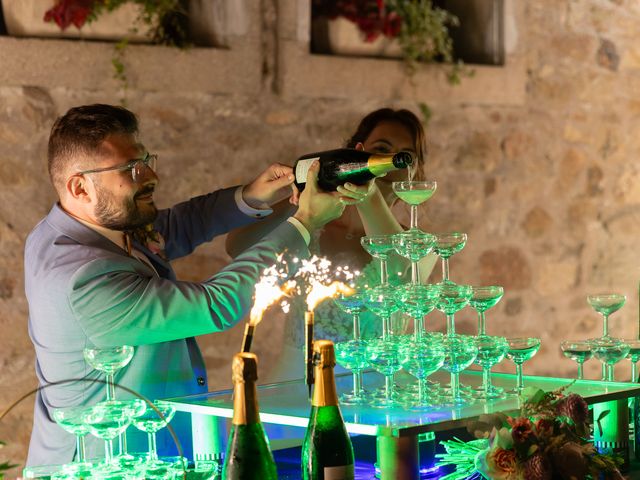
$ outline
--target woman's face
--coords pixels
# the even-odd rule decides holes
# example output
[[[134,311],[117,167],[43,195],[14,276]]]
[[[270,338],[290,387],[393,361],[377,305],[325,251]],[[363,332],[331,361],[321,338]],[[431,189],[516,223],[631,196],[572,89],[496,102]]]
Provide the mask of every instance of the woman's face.
[[[412,154],[414,162],[410,168],[414,170],[418,167],[419,159],[417,159],[417,154],[415,140],[410,130],[402,124],[394,121],[382,121],[373,129],[367,138],[364,143],[359,143],[355,148],[361,148],[368,152],[375,153],[396,153],[400,151],[406,151]],[[395,181],[403,181],[409,179],[407,170],[403,169],[388,173],[386,176],[377,179],[377,184],[385,197],[392,193],[391,188],[391,183]]]

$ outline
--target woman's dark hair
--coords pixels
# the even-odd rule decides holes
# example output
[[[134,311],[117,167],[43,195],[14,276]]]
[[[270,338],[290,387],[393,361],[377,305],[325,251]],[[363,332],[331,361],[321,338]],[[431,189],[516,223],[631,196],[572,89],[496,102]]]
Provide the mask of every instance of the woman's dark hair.
[[[406,127],[412,135],[414,141],[416,153],[416,180],[420,180],[424,174],[423,167],[426,156],[426,135],[422,124],[416,115],[412,112],[406,109],[381,108],[366,115],[360,122],[355,132],[347,141],[345,145],[346,148],[354,148],[359,143],[364,143],[374,129],[382,122],[396,122]]]
[[[70,165],[78,154],[92,155],[99,156],[101,143],[111,134],[129,134],[136,135],[138,131],[138,122],[135,114],[122,107],[102,104],[94,104],[71,108],[67,113],[56,120],[52,128],[48,144],[48,170],[53,185],[59,193],[63,190],[66,182],[66,173]]]

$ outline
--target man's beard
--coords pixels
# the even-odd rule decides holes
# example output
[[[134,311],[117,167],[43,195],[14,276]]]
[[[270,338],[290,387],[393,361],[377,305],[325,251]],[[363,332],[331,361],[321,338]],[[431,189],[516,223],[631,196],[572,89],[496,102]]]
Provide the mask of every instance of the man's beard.
[[[137,196],[148,193],[153,190],[145,189],[139,192],[132,198],[126,199],[119,205],[113,194],[99,185],[96,185],[98,199],[95,211],[96,218],[102,226],[110,229],[122,231],[131,230],[148,224],[153,222],[157,216],[157,208],[150,202],[144,212],[140,210],[135,200]]]

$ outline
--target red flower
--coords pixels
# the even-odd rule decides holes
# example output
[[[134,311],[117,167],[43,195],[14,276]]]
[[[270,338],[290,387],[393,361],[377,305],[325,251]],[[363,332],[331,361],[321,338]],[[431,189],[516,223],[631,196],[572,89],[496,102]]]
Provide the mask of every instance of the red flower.
[[[559,414],[569,417],[574,423],[579,424],[585,422],[588,417],[588,407],[582,396],[572,393],[558,402],[557,408]]]
[[[82,27],[93,10],[94,4],[96,0],[56,0],[56,4],[51,9],[47,10],[44,16],[44,21],[49,22],[54,21],[63,31],[72,24],[78,28]]]
[[[548,419],[544,418],[539,418],[535,423],[534,427],[536,433],[538,437],[550,437],[553,433],[555,424],[553,420]]]
[[[523,417],[519,417],[515,419],[509,417],[507,420],[511,427],[512,427],[511,432],[514,443],[518,444],[522,444],[526,442],[530,437],[535,436],[533,429],[533,426],[529,418]]]

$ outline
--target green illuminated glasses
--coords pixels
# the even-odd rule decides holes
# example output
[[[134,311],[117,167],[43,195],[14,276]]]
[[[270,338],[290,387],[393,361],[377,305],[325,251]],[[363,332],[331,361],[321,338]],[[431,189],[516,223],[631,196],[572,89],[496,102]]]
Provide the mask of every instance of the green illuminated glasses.
[[[76,173],[79,174],[99,173],[109,171],[125,171],[129,170],[131,172],[132,180],[135,182],[142,178],[146,166],[155,172],[158,155],[156,154],[150,154],[146,152],[143,158],[133,160],[125,164],[109,167],[86,170]]]

